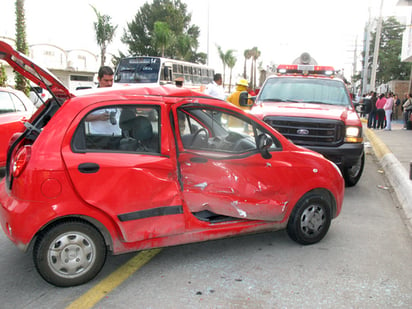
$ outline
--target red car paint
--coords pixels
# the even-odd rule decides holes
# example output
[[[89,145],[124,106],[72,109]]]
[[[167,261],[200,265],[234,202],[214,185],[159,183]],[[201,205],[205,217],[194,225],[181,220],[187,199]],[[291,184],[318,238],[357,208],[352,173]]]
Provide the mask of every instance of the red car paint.
[[[9,146],[9,142],[14,133],[25,131],[24,122],[32,116],[36,109],[33,103],[22,92],[9,88],[0,87],[0,167],[4,167],[6,164],[6,160],[7,150]],[[14,102],[14,106],[11,106],[10,102]],[[12,110],[11,107],[15,107]]]
[[[346,85],[341,78],[335,76],[333,67],[328,67],[309,64],[295,64],[291,65],[278,65],[276,74],[268,77],[262,87],[251,109],[251,113],[260,119],[266,122],[296,144],[320,153],[340,167],[344,176],[346,185],[351,186],[356,185],[360,178],[364,167],[364,148],[362,132],[362,124],[350,98]],[[307,61],[311,59],[307,53],[300,61]]]
[[[208,240],[254,232],[273,231],[286,228],[293,239],[303,244],[315,243],[325,236],[331,220],[340,214],[344,195],[344,182],[339,170],[335,165],[318,154],[294,145],[264,122],[225,102],[182,88],[158,86],[97,89],[82,96],[74,97],[63,89],[57,91],[66,99],[60,107],[52,102],[32,121],[34,129],[26,131],[12,146],[11,157],[6,176],[0,183],[0,223],[7,236],[23,251],[33,242],[35,265],[44,279],[57,286],[70,286],[86,282],[95,276],[105,261],[99,252],[105,252],[106,248],[114,254],[146,249]],[[87,115],[105,110],[115,110],[116,118],[112,123],[112,129],[119,127],[121,134],[94,134]],[[97,258],[98,266],[93,258],[82,263],[83,256],[78,256],[65,266],[64,251],[59,248],[65,240],[68,252],[74,248]],[[15,160],[23,146],[30,149],[28,158],[19,163]],[[104,241],[104,247],[99,242],[88,230],[94,230]],[[13,175],[13,164],[21,166],[20,176]],[[149,127],[140,127],[142,123],[149,124],[150,131],[146,136],[140,135]],[[231,127],[231,120],[243,124],[239,127]],[[84,244],[93,243],[98,250],[94,251]],[[314,225],[319,227],[320,235],[310,229]],[[185,116],[185,126],[178,121]],[[48,77],[52,84],[62,86]],[[80,230],[70,228],[81,225]]]

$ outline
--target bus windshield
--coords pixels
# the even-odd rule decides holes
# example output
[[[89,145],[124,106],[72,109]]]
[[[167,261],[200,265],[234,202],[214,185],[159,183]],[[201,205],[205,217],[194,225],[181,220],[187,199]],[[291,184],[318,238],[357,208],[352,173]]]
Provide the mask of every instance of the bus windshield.
[[[117,67],[115,75],[115,82],[120,83],[157,83],[159,79],[160,59],[155,57],[134,57],[132,58],[125,58],[120,61]]]

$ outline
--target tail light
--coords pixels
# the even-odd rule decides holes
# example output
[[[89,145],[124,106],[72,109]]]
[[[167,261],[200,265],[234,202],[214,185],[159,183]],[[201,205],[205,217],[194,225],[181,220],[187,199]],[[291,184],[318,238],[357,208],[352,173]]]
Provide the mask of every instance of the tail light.
[[[13,177],[18,177],[23,171],[27,164],[30,159],[31,153],[31,147],[30,145],[26,145],[17,151],[13,160],[12,165],[12,173]]]

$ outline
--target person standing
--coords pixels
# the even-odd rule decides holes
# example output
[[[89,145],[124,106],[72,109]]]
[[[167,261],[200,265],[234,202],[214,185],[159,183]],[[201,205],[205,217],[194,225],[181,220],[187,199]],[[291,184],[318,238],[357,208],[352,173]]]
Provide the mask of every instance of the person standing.
[[[175,79],[175,86],[179,88],[182,88],[183,87],[184,79],[183,77],[179,77]]]
[[[208,84],[207,88],[205,90],[205,94],[209,95],[216,98],[223,100],[225,99],[225,96],[222,84],[223,84],[222,76],[220,73],[216,73],[214,76],[212,83]]]
[[[394,99],[393,116],[392,120],[398,120],[399,118],[399,111],[401,107],[401,101],[397,94],[394,95]]]
[[[371,108],[370,112],[368,116],[368,120],[367,127],[375,129],[376,127],[376,114],[377,110],[376,107],[377,97],[377,93],[372,91],[370,100]]]
[[[240,96],[244,91],[249,98],[248,90],[249,84],[248,86],[248,81],[245,79],[241,79],[237,82],[236,86],[236,90],[233,93],[228,96],[226,100],[231,103],[239,107],[244,110],[250,110],[251,103],[249,99],[246,106],[242,106],[240,103]]]
[[[108,87],[112,87],[114,79],[114,73],[111,67],[107,66],[102,66],[99,68],[98,75],[98,86],[99,88]]]
[[[121,133],[120,129],[118,125],[116,125],[119,117],[117,109],[113,108],[107,109],[99,109],[89,114],[86,118],[88,122],[89,128],[89,132],[93,134],[110,135],[120,135]],[[98,72],[98,88],[105,88],[113,86],[114,74],[113,69],[107,66],[101,66]]]
[[[407,95],[408,97],[404,102],[402,106],[403,112],[404,125],[404,129],[407,129],[408,127],[408,120],[410,120],[410,116],[412,112],[412,93]]]
[[[385,126],[385,112],[384,108],[386,101],[386,99],[384,94],[380,94],[380,95],[376,103],[377,115],[377,129],[383,129]]]
[[[389,131],[391,131],[391,120],[393,109],[394,101],[392,92],[389,92],[388,97],[383,108],[385,112],[386,122],[386,126],[384,130]]]

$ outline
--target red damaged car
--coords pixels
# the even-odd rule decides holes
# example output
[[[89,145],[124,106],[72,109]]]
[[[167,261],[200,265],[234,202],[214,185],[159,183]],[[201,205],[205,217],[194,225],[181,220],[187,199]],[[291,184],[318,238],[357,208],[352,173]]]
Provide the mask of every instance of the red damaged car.
[[[25,251],[32,247],[34,263],[41,276],[47,281],[58,286],[72,286],[88,282],[100,271],[108,253],[114,254],[202,241],[244,234],[285,229],[293,240],[304,245],[316,243],[326,235],[332,219],[340,214],[344,193],[344,181],[338,167],[321,155],[293,144],[264,122],[225,102],[182,88],[171,86],[107,88],[94,90],[75,97],[48,72],[38,67],[4,43],[0,41],[0,58],[11,64],[14,69],[42,87],[47,87],[54,97],[34,117],[24,133],[17,137],[9,150],[5,177],[0,184],[0,222],[5,233],[19,248]],[[107,113],[107,120],[96,120],[93,115]]]

